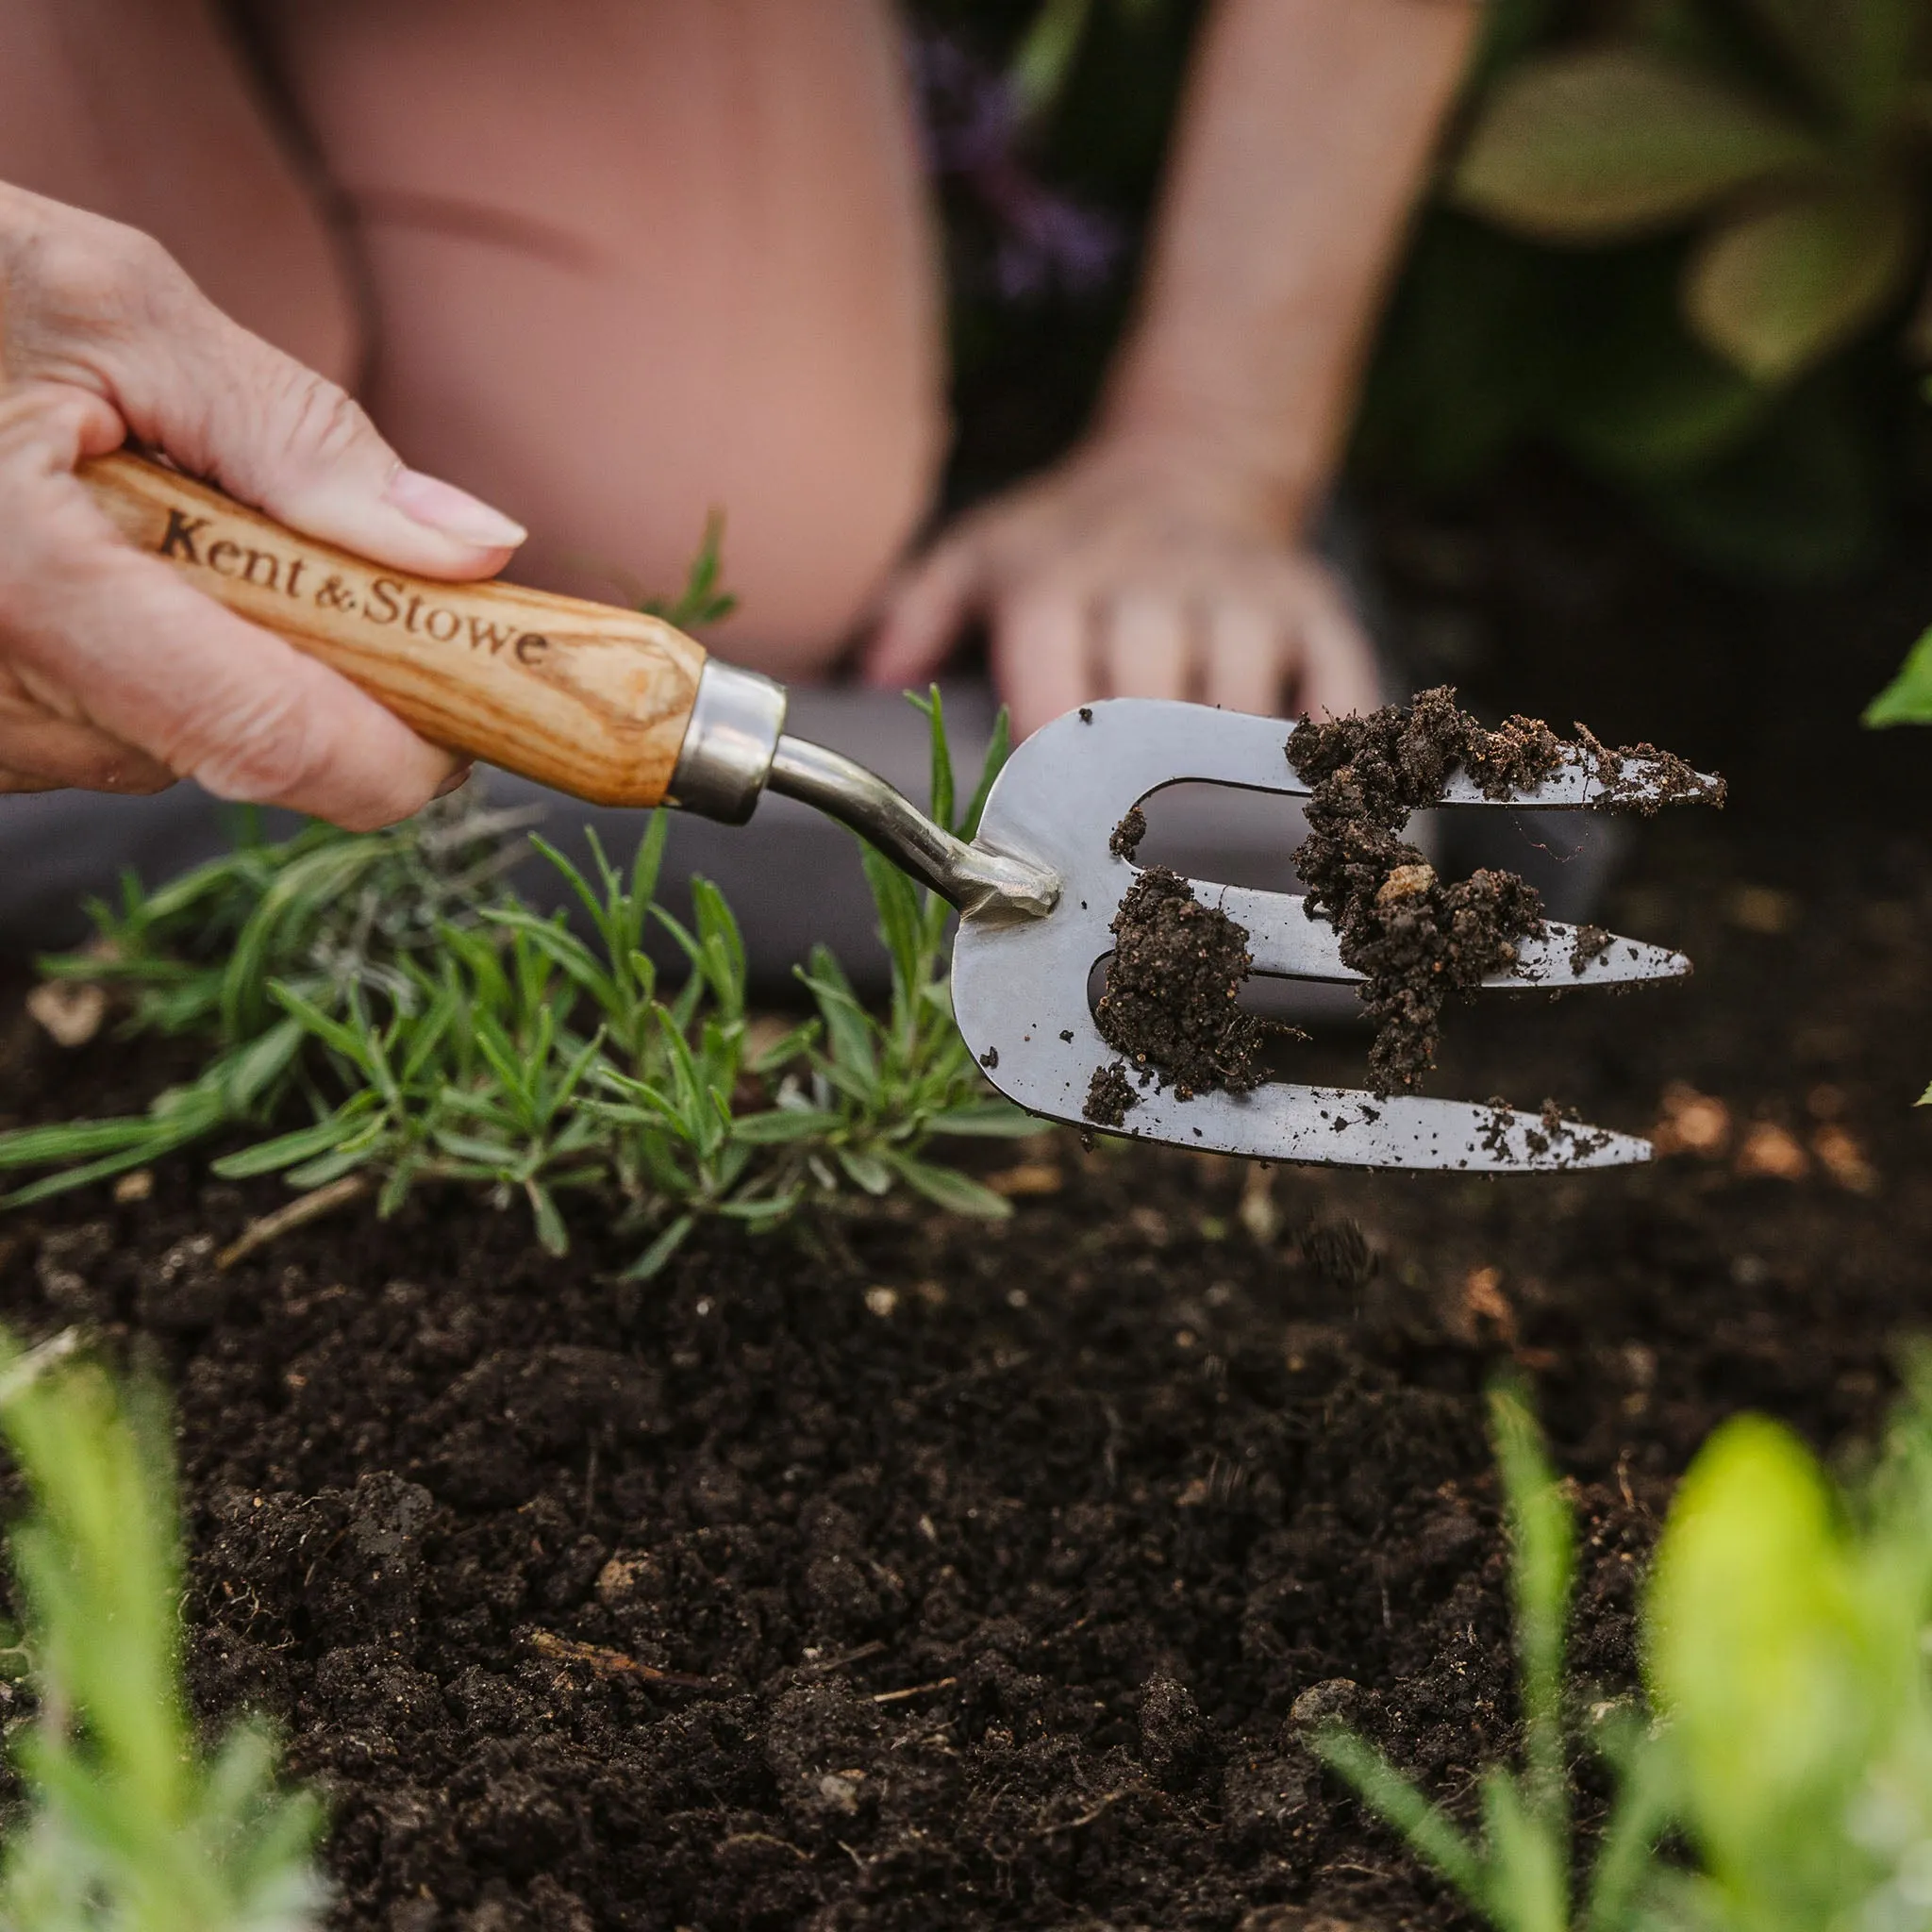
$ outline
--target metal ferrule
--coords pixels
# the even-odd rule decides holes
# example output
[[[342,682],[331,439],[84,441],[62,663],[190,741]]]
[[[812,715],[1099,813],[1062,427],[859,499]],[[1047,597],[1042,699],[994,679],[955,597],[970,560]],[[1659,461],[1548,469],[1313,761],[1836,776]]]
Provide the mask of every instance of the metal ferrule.
[[[1059,880],[1043,867],[965,842],[941,827],[877,774],[836,752],[783,734],[787,699],[784,688],[765,676],[708,658],[666,802],[729,825],[747,823],[764,788],[806,803],[850,826],[915,879],[934,890],[966,916],[1040,917],[1051,911],[1058,899]]]
[[[702,669],[694,703],[666,799],[676,808],[728,824],[742,824],[750,819],[770,773],[786,717],[788,693],[773,679],[708,658]]]

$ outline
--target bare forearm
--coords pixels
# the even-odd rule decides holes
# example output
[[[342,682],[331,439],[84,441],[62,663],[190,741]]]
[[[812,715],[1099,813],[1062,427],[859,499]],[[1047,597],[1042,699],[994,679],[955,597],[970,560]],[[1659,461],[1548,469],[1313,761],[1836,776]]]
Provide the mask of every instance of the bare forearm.
[[[1205,32],[1175,147],[1140,319],[1120,358],[1103,412],[1102,434],[1209,443],[1266,485],[1284,528],[1293,529],[1326,482],[1346,427],[1359,360],[1475,25],[1474,0],[1222,0]]]

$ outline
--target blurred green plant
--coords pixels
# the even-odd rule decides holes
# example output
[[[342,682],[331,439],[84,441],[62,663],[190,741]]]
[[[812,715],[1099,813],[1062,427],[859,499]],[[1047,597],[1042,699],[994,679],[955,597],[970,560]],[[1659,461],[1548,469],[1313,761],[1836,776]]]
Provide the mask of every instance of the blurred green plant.
[[[1595,1706],[1589,1741],[1612,1771],[1613,1793],[1582,1901],[1574,1902],[1562,1652],[1575,1557],[1573,1521],[1519,1393],[1508,1385],[1491,1394],[1493,1428],[1513,1540],[1512,1591],[1523,1699],[1524,1770],[1491,1767],[1481,1777],[1482,1838],[1474,1840],[1369,1743],[1340,1727],[1319,1737],[1319,1754],[1500,1932],[1911,1932],[1932,1921],[1932,1690],[1928,1677],[1928,1623],[1932,1623],[1932,1357],[1919,1355],[1882,1452],[1854,1483],[1835,1486],[1790,1430],[1757,1415],[1738,1416],[1712,1434],[1682,1483],[1663,1530],[1640,1617],[1649,1722],[1625,1702]],[[1657,1856],[1668,1837],[1691,1857]]]
[[[1932,1915],[1932,1699],[1928,1699],[1926,1635],[1932,1609],[1932,1365],[1922,1355],[1908,1365],[1909,1391],[1876,1465],[1849,1489],[1833,1486],[1806,1446],[1783,1425],[1749,1414],[1725,1424],[1704,1447],[1679,1491],[1659,1546],[1644,1615],[1646,1678],[1680,1769],[1681,1820],[1702,1869],[1672,1880],[1673,1917],[1750,1932],[1797,1926],[1914,1927]]]
[[[1676,3],[1629,8],[1612,37],[1530,56],[1503,75],[1484,101],[1449,177],[1452,200],[1521,236],[1574,246],[1621,242],[1693,225],[1681,288],[1682,313],[1695,338],[1751,379],[1785,383],[1898,308],[1923,267],[1928,145],[1927,8],[1919,0],[1766,0],[1724,8]],[[1913,345],[1922,357],[1932,344],[1921,331]]]
[[[99,1367],[71,1358],[72,1332],[29,1353],[0,1332],[0,1426],[27,1487],[28,1507],[8,1538],[40,1715],[13,1747],[27,1802],[9,1825],[0,1864],[0,1921],[13,1932],[297,1932],[321,1923],[326,1894],[311,1855],[323,1817],[314,1796],[277,1788],[274,1738],[255,1721],[238,1723],[210,1754],[198,1741],[182,1682],[178,1622],[182,1572],[166,1412],[153,1391],[138,1388],[125,1405]]]
[[[1574,1514],[1541,1444],[1523,1389],[1507,1381],[1490,1391],[1491,1437],[1502,1478],[1512,1546],[1510,1582],[1523,1717],[1524,1768],[1488,1767],[1480,1779],[1482,1831],[1474,1839],[1367,1740],[1342,1726],[1325,1729],[1315,1739],[1316,1753],[1498,1932],[1618,1932],[1629,1925],[1653,1869],[1652,1850],[1671,1817],[1672,1772],[1645,1724],[1626,1703],[1601,1703],[1588,1726],[1591,1745],[1615,1774],[1616,1792],[1582,1901],[1572,1900],[1573,1826],[1570,1793],[1571,1725],[1566,1710],[1565,1649],[1576,1565]]]
[[[656,901],[668,821],[654,814],[626,873],[590,836],[590,874],[541,840],[532,840],[581,908],[588,937],[562,911],[538,912],[504,880],[525,816],[487,812],[458,798],[386,832],[355,836],[312,826],[281,844],[248,843],[151,895],[130,880],[120,909],[95,907],[96,943],[42,964],[50,975],[118,985],[133,995],[128,1030],[185,1036],[211,1051],[204,1070],[133,1116],[0,1133],[0,1170],[53,1169],[0,1201],[17,1207],[149,1162],[216,1132],[307,1110],[309,1121],[213,1162],[226,1178],[280,1173],[306,1194],[368,1175],[387,1214],[425,1180],[476,1186],[500,1207],[521,1200],[551,1253],[569,1246],[560,1194],[594,1194],[647,1241],[632,1273],[653,1275],[705,1217],[768,1228],[811,1199],[908,1188],[951,1212],[1005,1217],[1005,1199],[925,1154],[934,1138],[1028,1134],[1032,1119],[990,1093],[953,1022],[945,979],[947,907],[862,847],[891,966],[891,1003],[883,1017],[867,1011],[831,952],[818,947],[801,976],[817,1014],[774,1040],[754,1034],[740,928],[717,888],[693,878],[690,926]],[[920,703],[930,722],[933,814],[970,839],[1008,742],[1003,715],[974,791],[961,810],[938,691]],[[668,987],[645,947],[653,929],[668,936],[687,970]]]
[[[1437,490],[1466,487],[1518,444],[1546,442],[1638,496],[1668,535],[1704,559],[1765,576],[1813,577],[1842,570],[1871,551],[1896,482],[1910,360],[1932,355],[1932,326],[1910,316],[1925,258],[1932,61],[1927,0],[1494,0],[1436,207],[1422,225],[1384,331],[1357,432],[1358,463]]]
[[[692,629],[722,622],[739,608],[736,594],[724,588],[722,579],[724,512],[715,508],[708,513],[699,547],[689,565],[685,584],[676,595],[661,598],[634,592],[631,600],[644,613],[658,617],[680,629]]]
[[[1869,704],[1862,717],[1866,726],[1880,728],[1906,724],[1932,724],[1932,629],[1921,636],[1892,681]]]

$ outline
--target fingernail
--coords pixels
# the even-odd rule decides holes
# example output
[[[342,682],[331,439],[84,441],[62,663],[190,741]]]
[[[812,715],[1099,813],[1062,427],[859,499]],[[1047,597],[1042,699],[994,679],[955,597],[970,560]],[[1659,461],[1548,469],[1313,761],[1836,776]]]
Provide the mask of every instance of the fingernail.
[[[444,534],[486,548],[513,548],[525,542],[528,533],[523,526],[471,494],[438,478],[404,467],[396,470],[384,494],[387,501],[418,523]]]
[[[450,774],[432,795],[438,799],[447,797],[466,783],[474,774],[474,761],[466,761]]]

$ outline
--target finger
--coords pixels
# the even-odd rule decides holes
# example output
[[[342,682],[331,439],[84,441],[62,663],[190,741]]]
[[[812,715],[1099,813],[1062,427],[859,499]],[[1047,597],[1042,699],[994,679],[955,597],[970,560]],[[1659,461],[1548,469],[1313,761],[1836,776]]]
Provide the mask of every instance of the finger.
[[[1373,645],[1348,605],[1324,585],[1303,609],[1303,647],[1291,698],[1291,710],[1297,715],[1338,717],[1373,711],[1385,700]]]
[[[941,545],[906,574],[890,593],[883,615],[863,660],[864,676],[873,683],[897,687],[926,677],[943,662],[970,613],[978,588],[979,569],[976,556],[968,544],[950,541]]]
[[[71,788],[142,796],[163,790],[175,782],[175,774],[145,752],[113,738],[92,724],[10,703],[0,709],[0,767],[36,789]]]
[[[1091,653],[1091,632],[1090,610],[1084,598],[1072,591],[1038,591],[1008,600],[994,611],[991,658],[997,687],[1011,714],[1015,737],[1024,738],[1041,725],[1100,694],[1100,679]]]
[[[91,389],[112,404],[135,434],[182,465],[297,529],[396,567],[438,577],[473,578],[495,574],[525,537],[521,525],[456,487],[408,470],[346,392],[242,327],[211,304],[160,245],[133,228],[62,209],[33,253],[33,288],[40,326],[26,330],[15,377],[57,379]]]
[[[1148,595],[1127,594],[1114,599],[1103,612],[1098,651],[1111,694],[1177,700],[1187,695],[1191,649],[1191,614],[1183,603]]]
[[[1233,710],[1262,715],[1273,715],[1280,706],[1287,678],[1299,654],[1285,639],[1283,612],[1263,604],[1247,600],[1216,604],[1206,613],[1204,701]]]
[[[362,830],[409,815],[430,797],[456,763],[338,675],[207,598],[169,568],[123,545],[85,491],[67,474],[91,418],[83,400],[44,384],[0,393],[0,597],[9,665],[42,708],[97,728],[176,775],[193,775],[218,796],[287,806]]]

